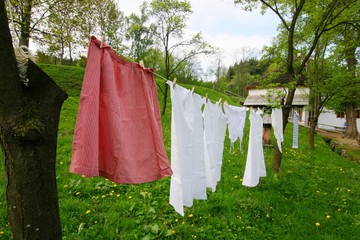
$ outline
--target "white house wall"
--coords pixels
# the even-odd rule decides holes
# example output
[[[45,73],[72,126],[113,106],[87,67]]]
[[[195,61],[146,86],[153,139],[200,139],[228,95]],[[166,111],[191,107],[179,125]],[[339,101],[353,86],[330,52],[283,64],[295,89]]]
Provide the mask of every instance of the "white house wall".
[[[340,130],[340,129],[345,127],[346,118],[337,118],[335,112],[331,110],[324,108],[324,109],[320,115],[319,114],[318,124],[318,128],[322,129],[331,130]],[[357,120],[357,129],[360,133],[360,120],[358,117]]]

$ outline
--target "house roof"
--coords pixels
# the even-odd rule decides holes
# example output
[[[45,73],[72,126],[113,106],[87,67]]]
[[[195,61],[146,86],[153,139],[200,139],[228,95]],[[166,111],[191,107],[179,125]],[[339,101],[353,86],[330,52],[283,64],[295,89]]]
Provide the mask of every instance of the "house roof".
[[[266,94],[261,94],[260,92],[255,90],[256,91],[249,90],[249,95],[247,96],[243,105],[246,106],[265,106],[270,105],[269,100],[270,102],[275,101],[276,97],[275,95],[271,95],[267,100],[266,93],[267,90],[263,90]],[[307,88],[300,88],[296,89],[292,104],[292,105],[297,106],[303,106],[308,105],[309,100],[308,97],[309,93],[309,89]]]

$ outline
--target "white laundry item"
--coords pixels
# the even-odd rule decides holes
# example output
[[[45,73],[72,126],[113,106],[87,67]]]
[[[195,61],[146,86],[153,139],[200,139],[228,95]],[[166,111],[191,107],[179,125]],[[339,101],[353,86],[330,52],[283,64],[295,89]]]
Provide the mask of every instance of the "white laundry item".
[[[193,197],[194,199],[205,200],[207,199],[206,188],[205,164],[204,151],[204,137],[203,139],[204,130],[202,112],[202,105],[205,103],[202,97],[195,93],[188,96],[192,98],[193,115],[192,130],[192,138],[191,136],[192,144],[192,151],[193,173],[193,179],[192,183]]]
[[[280,151],[281,153],[282,151],[282,142],[284,141],[283,128],[283,120],[282,109],[278,108],[274,108],[273,110],[272,108],[271,118],[272,122],[272,126],[274,130],[274,134],[276,139],[277,139],[277,144]]]
[[[225,116],[226,114],[228,127],[230,142],[231,140],[231,146],[232,148],[237,139],[240,139],[240,149],[242,153],[242,144],[243,134],[246,118],[246,108],[244,107],[239,107],[226,104],[224,104]]]
[[[222,160],[224,145],[227,123],[226,117],[222,110],[221,103],[219,102],[212,104],[210,100],[206,100],[203,114],[204,120],[204,144],[206,172],[206,185],[211,188],[213,192],[215,192],[217,183],[221,178],[221,174]]]
[[[296,148],[297,150],[298,146],[298,129],[299,119],[299,115],[297,111],[294,111],[293,122],[293,141],[292,148]]]
[[[263,121],[261,116],[262,110],[255,111],[251,109],[249,118],[250,120],[250,131],[248,151],[245,170],[242,185],[250,187],[254,187],[258,185],[260,177],[266,176],[266,170],[264,157],[262,140],[263,126]]]
[[[170,204],[174,207],[175,211],[184,216],[184,206],[191,207],[193,203],[192,188],[192,151],[192,147],[191,138],[192,134],[191,123],[192,109],[191,104],[190,91],[178,85],[176,85],[174,89],[172,81],[167,81],[167,83],[170,87],[171,91],[172,108],[171,131],[171,168],[174,174],[171,176],[170,189]]]
[[[193,199],[207,199],[206,190],[206,184],[205,169],[203,127],[202,106],[204,103],[203,99],[197,94],[193,93],[186,89],[178,85],[174,86],[170,80],[166,82],[171,88],[172,109],[171,152],[171,165],[173,172],[171,179],[170,190],[170,204],[173,205],[174,209],[183,216],[184,212],[183,206],[191,207],[193,203]]]

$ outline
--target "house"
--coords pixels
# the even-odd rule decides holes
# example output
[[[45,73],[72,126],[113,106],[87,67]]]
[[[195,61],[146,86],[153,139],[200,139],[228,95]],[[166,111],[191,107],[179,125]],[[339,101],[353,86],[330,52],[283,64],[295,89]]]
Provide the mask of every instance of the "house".
[[[273,105],[283,97],[287,98],[286,97],[288,90],[287,88],[269,89],[257,89],[256,86],[248,87],[248,95],[245,100],[243,105],[250,107],[260,108],[269,107]],[[309,103],[309,97],[310,89],[306,87],[296,87],[294,98],[292,104],[292,110],[289,117],[289,121],[293,120],[292,119],[294,109],[299,113],[299,124],[304,126],[308,126],[309,113],[307,107]],[[344,129],[346,120],[344,115],[340,115],[331,110],[324,108],[319,117],[318,122],[318,128],[328,130],[340,131]],[[357,126],[359,133],[360,131],[360,111],[358,111]]]

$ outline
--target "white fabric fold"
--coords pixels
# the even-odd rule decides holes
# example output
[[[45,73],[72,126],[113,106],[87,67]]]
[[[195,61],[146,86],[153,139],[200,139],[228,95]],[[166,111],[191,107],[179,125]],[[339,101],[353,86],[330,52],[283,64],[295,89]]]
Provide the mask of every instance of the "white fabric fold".
[[[250,187],[254,187],[258,185],[260,177],[266,176],[266,170],[264,157],[262,140],[263,126],[263,121],[261,116],[262,110],[255,111],[251,109],[249,118],[250,120],[250,131],[248,151],[245,169],[242,185]]]
[[[279,147],[280,152],[282,152],[282,142],[284,141],[283,130],[283,120],[282,109],[278,108],[274,108],[273,110],[272,108],[271,118],[272,122],[272,126],[274,130],[274,134],[277,141],[278,149]]]
[[[226,104],[224,104],[225,116],[226,114],[227,119],[229,136],[231,144],[230,145],[232,149],[237,139],[241,140],[240,141],[240,151],[243,152],[242,148],[242,144],[243,134],[246,118],[246,108],[244,107],[238,107]]]

